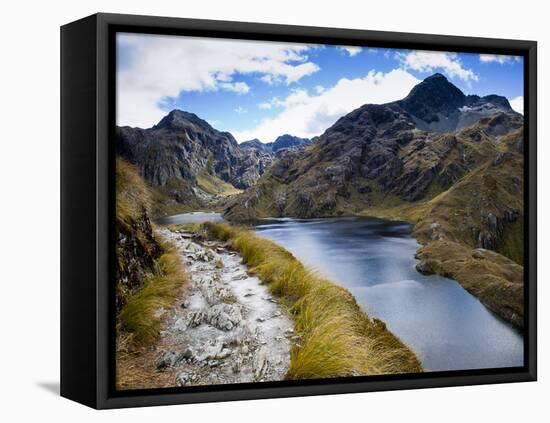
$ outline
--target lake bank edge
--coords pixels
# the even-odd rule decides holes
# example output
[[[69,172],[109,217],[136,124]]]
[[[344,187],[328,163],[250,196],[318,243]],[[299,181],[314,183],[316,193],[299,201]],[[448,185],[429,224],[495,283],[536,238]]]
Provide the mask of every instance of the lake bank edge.
[[[277,244],[261,237],[242,227],[236,227],[226,223],[207,222],[199,225],[192,225],[194,230],[229,243],[231,247],[242,255],[249,267],[290,310],[295,320],[295,330],[301,337],[304,343],[293,350],[287,379],[310,379],[362,375],[418,373],[423,371],[421,363],[415,353],[396,336],[387,329],[385,323],[375,318],[371,319],[362,311],[355,298],[348,290],[307,270],[292,254]]]

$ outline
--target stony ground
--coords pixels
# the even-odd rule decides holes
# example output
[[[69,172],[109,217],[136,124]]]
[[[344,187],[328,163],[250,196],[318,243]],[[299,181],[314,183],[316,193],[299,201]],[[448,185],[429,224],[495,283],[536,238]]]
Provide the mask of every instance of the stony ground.
[[[282,380],[288,369],[291,345],[295,340],[292,321],[287,312],[269,292],[257,277],[249,275],[239,255],[230,251],[221,242],[200,240],[186,231],[174,232],[163,229],[161,234],[176,245],[185,261],[190,282],[182,291],[181,297],[170,310],[158,310],[163,320],[163,328],[160,341],[148,355],[156,368],[155,372],[163,374],[157,379],[163,381],[162,386],[178,386],[235,383]]]

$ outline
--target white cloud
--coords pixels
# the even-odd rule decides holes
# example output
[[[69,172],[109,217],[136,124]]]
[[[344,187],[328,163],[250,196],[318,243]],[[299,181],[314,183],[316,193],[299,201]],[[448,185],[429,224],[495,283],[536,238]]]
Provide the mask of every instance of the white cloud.
[[[166,97],[177,97],[181,92],[225,90],[241,94],[249,93],[250,87],[243,81],[238,81],[239,75],[246,74],[259,74],[266,83],[278,82],[292,84],[320,69],[315,63],[308,61],[307,52],[316,46],[295,44],[242,41],[174,36],[133,34],[119,34],[117,41],[122,53],[117,74],[117,124],[144,127],[149,127],[158,122],[165,113],[159,106],[159,102]]]
[[[263,102],[258,104],[258,108],[262,109],[267,110],[271,109],[272,105],[270,102]]]
[[[358,54],[362,51],[362,48],[361,47],[353,46],[341,46],[339,48],[345,51],[351,57],[352,57]]]
[[[274,84],[279,81],[271,75],[269,74],[267,74],[260,77],[260,80],[269,85],[274,85]]]
[[[325,91],[325,88],[323,86],[319,85],[318,85],[314,87],[315,92],[318,94],[320,94]]]
[[[219,82],[219,86],[225,90],[235,92],[239,94],[245,94],[249,92],[250,88],[245,82],[234,82],[236,83],[228,82]]]
[[[410,69],[422,72],[433,72],[439,69],[446,73],[449,77],[453,78],[457,77],[467,82],[478,81],[478,76],[470,69],[464,68],[457,54],[444,52],[420,51],[414,51],[407,53],[397,53],[396,57],[405,69]]]
[[[410,73],[402,69],[395,69],[387,73],[371,71],[363,78],[350,79],[342,78],[335,85],[316,95],[311,95],[304,89],[294,89],[291,94],[282,100],[275,98],[271,100],[270,104],[284,107],[277,117],[263,119],[254,129],[234,133],[237,140],[241,142],[250,139],[257,138],[264,142],[270,142],[283,133],[289,133],[296,136],[311,137],[321,134],[340,117],[367,103],[382,104],[404,98],[419,81]]]
[[[523,96],[519,96],[509,100],[509,101],[512,108],[517,112],[523,114],[524,108],[524,100]]]
[[[238,114],[244,114],[248,112],[249,111],[241,106],[238,107],[233,110]]]
[[[520,58],[516,56],[503,55],[483,54],[480,54],[480,62],[485,63],[490,63],[495,62],[501,64],[509,63],[513,60],[517,60]]]

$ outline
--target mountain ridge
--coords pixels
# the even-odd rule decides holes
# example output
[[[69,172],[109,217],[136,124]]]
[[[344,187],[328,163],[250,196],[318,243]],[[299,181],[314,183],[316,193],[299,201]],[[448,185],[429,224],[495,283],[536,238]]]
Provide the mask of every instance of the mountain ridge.
[[[285,149],[289,149],[293,150],[305,148],[305,147],[313,142],[311,139],[298,137],[288,134],[284,134],[275,138],[275,141],[267,143],[263,143],[256,138],[239,144],[241,148],[248,149],[254,149],[266,152],[277,153],[281,150]]]
[[[355,215],[395,218],[412,222],[414,235],[421,243],[419,270],[453,277],[498,315],[518,327],[523,326],[523,308],[522,279],[517,277],[523,263],[523,116],[513,111],[505,98],[498,96],[466,96],[445,78],[437,75],[417,85],[405,99],[381,105],[366,104],[341,117],[306,150],[291,152],[275,161],[254,186],[225,202],[224,216],[229,220],[245,222],[268,216],[310,218]],[[432,98],[423,105],[421,99],[427,96]],[[447,260],[446,256],[458,258],[458,262]],[[432,92],[440,86],[443,92]]]
[[[151,128],[145,129],[124,126],[116,128],[116,154],[136,166],[140,174],[158,195],[158,202],[172,205],[167,211],[184,210],[190,208],[204,207],[212,203],[219,193],[216,185],[229,184],[226,192],[232,189],[244,189],[252,185],[271,164],[273,160],[271,155],[256,151],[243,151],[233,136],[228,132],[219,131],[195,114],[175,109],[170,112]]]

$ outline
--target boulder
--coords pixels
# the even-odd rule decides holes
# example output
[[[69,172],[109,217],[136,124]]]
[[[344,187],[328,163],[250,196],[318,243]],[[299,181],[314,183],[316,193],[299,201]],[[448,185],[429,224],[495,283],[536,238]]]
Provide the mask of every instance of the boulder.
[[[173,351],[168,351],[163,354],[157,362],[155,367],[159,370],[161,370],[172,366],[176,359],[176,355]]]
[[[232,330],[240,324],[242,320],[241,306],[238,304],[225,304],[221,303],[213,306],[205,313],[204,320],[216,328],[226,331]]]

